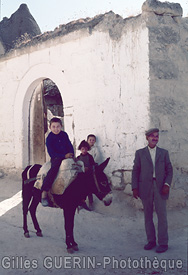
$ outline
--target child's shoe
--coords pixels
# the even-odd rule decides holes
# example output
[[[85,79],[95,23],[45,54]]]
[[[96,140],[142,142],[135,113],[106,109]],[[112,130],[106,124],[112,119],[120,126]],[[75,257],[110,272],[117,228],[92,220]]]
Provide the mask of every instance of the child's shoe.
[[[45,207],[49,206],[49,203],[47,198],[42,198],[41,201],[42,206]]]
[[[92,211],[91,210],[87,205],[85,201],[82,201],[80,205],[81,207],[88,211]]]

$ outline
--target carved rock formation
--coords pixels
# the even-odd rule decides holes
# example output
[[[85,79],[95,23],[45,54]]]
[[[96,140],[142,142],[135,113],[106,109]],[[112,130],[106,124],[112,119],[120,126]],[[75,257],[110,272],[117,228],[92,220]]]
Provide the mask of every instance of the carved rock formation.
[[[4,17],[2,21],[0,23],[0,39],[2,40],[5,51],[7,51],[14,47],[15,41],[21,37],[27,34],[27,36],[32,37],[41,34],[40,28],[31,14],[26,4],[21,4],[19,8],[16,12],[12,14],[10,18]]]

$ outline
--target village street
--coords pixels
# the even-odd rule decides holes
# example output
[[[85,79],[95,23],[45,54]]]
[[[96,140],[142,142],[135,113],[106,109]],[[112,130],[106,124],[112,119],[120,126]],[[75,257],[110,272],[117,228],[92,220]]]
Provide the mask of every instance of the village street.
[[[169,226],[169,250],[163,254],[157,254],[155,250],[149,251],[142,250],[146,241],[145,236],[143,217],[143,212],[133,209],[128,205],[123,194],[121,195],[119,190],[114,193],[114,200],[111,206],[105,208],[102,203],[95,200],[95,210],[91,212],[83,210],[76,214],[75,219],[75,238],[79,245],[79,251],[72,254],[66,253],[64,226],[62,210],[45,208],[39,205],[38,210],[38,219],[43,232],[43,237],[37,237],[29,216],[28,221],[31,238],[26,239],[23,234],[22,225],[22,205],[20,203],[0,217],[1,221],[0,254],[0,275],[9,274],[35,274],[117,274],[166,274],[168,275],[187,274],[186,268],[187,262],[187,209],[177,209],[174,211],[170,210],[168,214]],[[18,193],[21,189],[21,181],[18,175],[13,174],[8,176],[6,175],[0,179],[0,203]]]

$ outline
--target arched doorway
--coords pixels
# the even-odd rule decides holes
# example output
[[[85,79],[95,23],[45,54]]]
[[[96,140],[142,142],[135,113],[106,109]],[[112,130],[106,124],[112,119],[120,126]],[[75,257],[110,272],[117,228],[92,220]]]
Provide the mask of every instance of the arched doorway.
[[[21,79],[17,88],[14,104],[14,163],[16,168],[25,168],[27,165],[32,164],[29,159],[30,158],[28,153],[30,145],[29,142],[29,131],[31,127],[29,127],[29,119],[30,106],[32,98],[33,93],[38,85],[45,79],[49,79],[53,80],[56,84],[60,92],[63,99],[64,121],[65,126],[71,140],[74,141],[75,138],[72,129],[72,117],[73,107],[69,108],[72,106],[72,96],[70,92],[70,88],[64,75],[61,70],[55,66],[46,63],[42,63],[31,67],[27,71]]]
[[[35,88],[31,97],[29,108],[29,116],[28,127],[29,125],[28,134],[28,145],[29,163],[32,164],[37,163],[42,164],[49,159],[45,146],[45,139],[49,132],[49,123],[50,119],[54,116],[58,116],[63,120],[64,115],[63,112],[63,103],[61,95],[59,90],[55,83],[50,79],[47,78],[42,80]]]

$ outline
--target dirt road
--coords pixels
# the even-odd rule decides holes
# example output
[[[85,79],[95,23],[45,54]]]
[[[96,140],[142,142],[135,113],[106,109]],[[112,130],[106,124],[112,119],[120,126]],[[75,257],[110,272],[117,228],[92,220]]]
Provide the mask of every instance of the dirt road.
[[[150,251],[146,251],[142,248],[146,242],[144,226],[143,212],[131,208],[126,201],[126,197],[121,194],[120,191],[115,191],[112,205],[107,208],[95,199],[95,210],[91,212],[83,210],[75,216],[75,239],[79,245],[79,251],[71,255],[66,252],[64,225],[62,210],[58,209],[43,208],[40,204],[38,208],[38,217],[40,225],[43,231],[43,237],[37,237],[33,228],[30,217],[29,218],[29,225],[31,238],[27,239],[23,236],[22,223],[22,210],[21,203],[1,216],[0,261],[0,275],[9,274],[30,274],[34,275],[43,274],[116,274],[166,274],[168,275],[187,274],[187,209],[178,209],[168,211],[169,230],[169,249],[166,253],[158,254],[154,250]],[[13,175],[0,178],[0,202],[12,196],[21,190],[21,182],[17,175]]]

